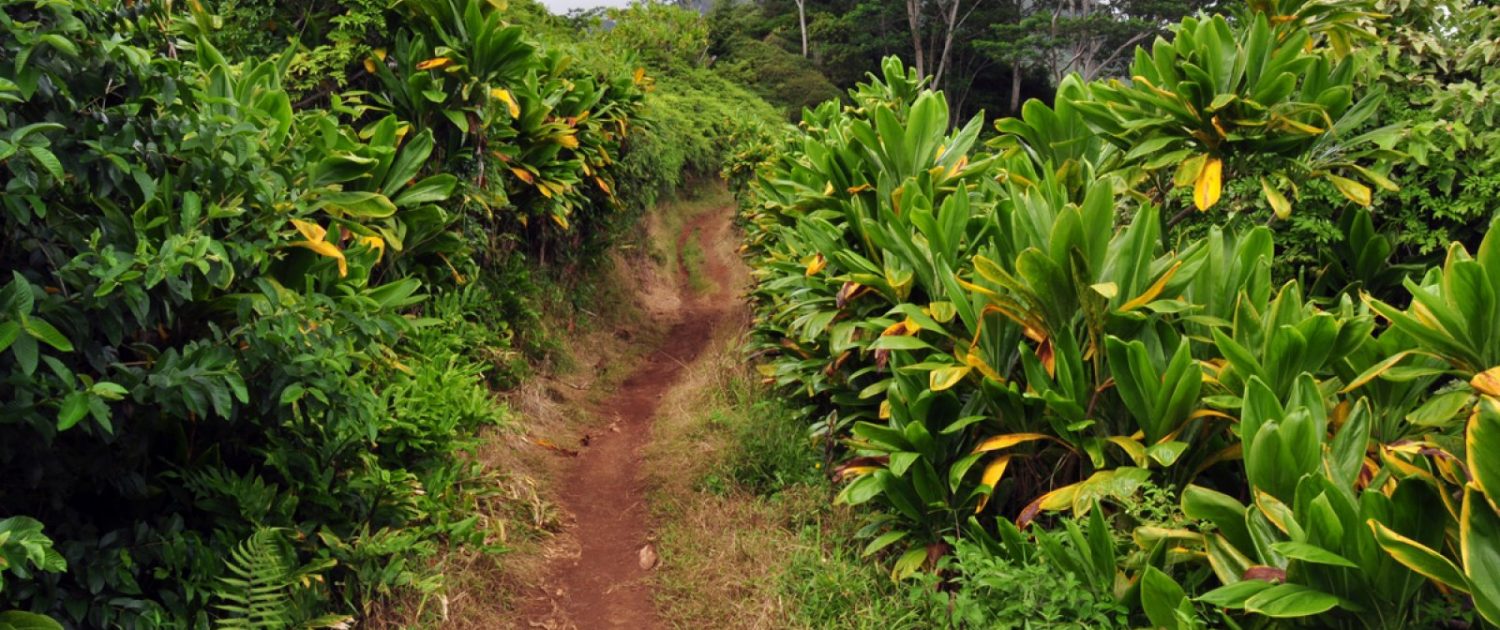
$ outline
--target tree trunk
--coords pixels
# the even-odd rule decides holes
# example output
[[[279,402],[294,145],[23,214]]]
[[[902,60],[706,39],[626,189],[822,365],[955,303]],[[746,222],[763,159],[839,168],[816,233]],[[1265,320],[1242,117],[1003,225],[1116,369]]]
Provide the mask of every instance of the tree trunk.
[[[926,77],[926,68],[924,48],[922,43],[921,20],[922,0],[906,0],[908,23],[913,46],[915,69],[920,77]]]
[[[1022,83],[1022,66],[1018,59],[1013,64],[1012,68],[1010,102],[1010,112],[1014,115],[1018,115],[1020,104],[1020,95]]]
[[[796,0],[796,4],[798,9],[802,51],[802,56],[806,59],[809,55],[809,49],[807,27],[805,11],[806,0]]]
[[[951,0],[952,3],[944,17],[944,35],[940,58],[933,80],[935,89],[940,85],[946,71],[954,38],[958,23],[958,11],[961,0]]]

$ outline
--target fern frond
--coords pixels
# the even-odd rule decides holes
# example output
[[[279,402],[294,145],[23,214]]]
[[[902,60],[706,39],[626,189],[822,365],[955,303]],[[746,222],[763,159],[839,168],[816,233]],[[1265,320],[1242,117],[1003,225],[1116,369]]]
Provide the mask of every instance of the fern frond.
[[[219,602],[214,606],[225,614],[218,627],[228,630],[254,630],[291,627],[294,623],[295,611],[291,596],[292,577],[297,572],[297,563],[282,530],[274,528],[260,528],[231,552],[226,567],[230,575],[220,578],[222,587],[214,592]]]

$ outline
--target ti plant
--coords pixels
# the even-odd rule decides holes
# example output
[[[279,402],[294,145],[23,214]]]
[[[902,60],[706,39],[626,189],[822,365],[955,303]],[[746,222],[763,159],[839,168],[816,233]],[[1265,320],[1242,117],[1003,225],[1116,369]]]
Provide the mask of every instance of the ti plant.
[[[1303,374],[1284,399],[1255,377],[1246,390],[1244,412],[1239,426],[1244,446],[1244,468],[1252,499],[1248,505],[1224,493],[1194,484],[1182,493],[1182,507],[1187,517],[1213,524],[1213,531],[1172,533],[1195,548],[1223,585],[1198,597],[1204,603],[1275,618],[1305,618],[1320,614],[1319,623],[1351,627],[1407,627],[1416,611],[1412,599],[1425,580],[1382,554],[1366,521],[1379,520],[1410,539],[1432,543],[1443,538],[1442,523],[1428,516],[1443,507],[1439,494],[1418,480],[1391,479],[1383,487],[1360,490],[1368,481],[1366,450],[1370,427],[1369,405],[1363,401],[1328,408],[1324,393],[1312,376]]]
[[[1371,185],[1393,190],[1396,186],[1376,171],[1377,162],[1394,156],[1386,147],[1395,141],[1397,128],[1385,127],[1357,135],[1352,133],[1377,111],[1383,96],[1378,90],[1365,94],[1358,102],[1352,101],[1353,60],[1336,60],[1329,50],[1313,48],[1311,31],[1284,26],[1282,21],[1259,11],[1245,18],[1243,27],[1232,27],[1224,17],[1188,18],[1175,28],[1172,40],[1160,38],[1149,48],[1137,48],[1129,83],[1117,81],[1092,84],[1086,97],[1073,103],[1092,127],[1124,151],[1123,162],[1148,174],[1169,167],[1177,168],[1171,182],[1192,189],[1192,205],[1202,211],[1218,204],[1226,177],[1259,176],[1265,201],[1281,219],[1289,216],[1297,190],[1296,182],[1311,178],[1325,178],[1346,197],[1364,207],[1371,203]]]

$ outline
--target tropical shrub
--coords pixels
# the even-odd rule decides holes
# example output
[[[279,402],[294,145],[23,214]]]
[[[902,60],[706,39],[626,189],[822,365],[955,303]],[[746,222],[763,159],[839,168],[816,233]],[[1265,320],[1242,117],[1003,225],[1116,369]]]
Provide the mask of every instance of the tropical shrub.
[[[1451,593],[1478,591],[1483,567],[1432,559],[1459,547],[1435,513],[1463,519],[1458,429],[1494,380],[1491,237],[1472,256],[1455,244],[1443,269],[1392,265],[1393,245],[1360,207],[1344,215],[1341,244],[1322,269],[1282,268],[1272,229],[1233,223],[1171,236],[1173,185],[1189,189],[1200,211],[1215,205],[1229,173],[1252,180],[1258,200],[1241,203],[1289,217],[1292,197],[1282,187],[1319,177],[1358,206],[1372,206],[1376,188],[1388,190],[1397,127],[1364,128],[1383,99],[1379,88],[1356,94],[1357,44],[1375,16],[1357,4],[1251,3],[1241,19],[1191,18],[1138,57],[1132,84],[1063,81],[1053,106],[1031,101],[980,147],[977,122],[950,124],[943,98],[894,59],[850,93],[851,107],[830,103],[803,112],[802,134],[746,143],[728,172],[741,184],[747,251],[755,269],[755,342],[763,376],[804,407],[812,437],[843,448],[844,462],[832,470],[842,504],[869,506],[867,555],[890,555],[896,578],[939,569],[951,550],[979,544],[1012,563],[1053,562],[1118,606],[1129,623],[1201,628],[1217,615],[1235,623],[1297,618],[1322,627],[1408,627],[1429,622],[1432,611],[1459,608]],[[1181,497],[1181,518],[1166,524],[1129,519],[1130,508],[1155,487]],[[1049,548],[1058,525],[1079,556],[1034,550]],[[1392,306],[1399,285],[1410,295],[1410,307]],[[946,588],[973,588],[963,571]]]
[[[280,20],[293,6],[225,2],[228,20],[208,13],[200,4],[3,0],[0,4],[0,165],[5,172],[0,242],[0,496],[0,535],[0,611],[0,625],[29,623],[41,612],[74,627],[325,626],[363,617],[375,599],[403,590],[430,592],[443,586],[423,559],[452,544],[487,548],[475,506],[490,486],[466,452],[480,428],[509,420],[486,382],[514,379],[518,334],[535,319],[529,265],[594,256],[686,164],[632,155],[697,135],[696,128],[638,125],[653,78],[625,58],[575,65],[576,42],[536,39],[538,31],[508,19],[538,19],[528,3],[509,13],[499,3],[410,1],[361,5],[346,13],[334,3],[307,3],[309,48],[278,43],[280,30],[251,38],[246,25]],[[640,128],[657,133],[650,143],[632,144]],[[704,171],[718,171],[718,158],[702,157]]]

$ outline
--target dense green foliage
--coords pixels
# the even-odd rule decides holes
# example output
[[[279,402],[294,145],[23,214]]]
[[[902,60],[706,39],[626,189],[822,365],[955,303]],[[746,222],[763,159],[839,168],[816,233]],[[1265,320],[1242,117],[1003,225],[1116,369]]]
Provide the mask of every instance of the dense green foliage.
[[[756,493],[809,482],[820,465],[837,483],[836,501],[866,515],[858,546],[908,587],[872,608],[898,626],[1407,627],[1500,623],[1500,179],[1496,180],[1500,9],[1467,0],[1030,3],[832,1],[721,3],[708,16],[657,1],[558,18],[529,0],[297,1],[0,0],[0,617],[0,627],[330,627],[362,622],[383,598],[443,589],[431,559],[448,547],[504,552],[477,511],[496,486],[472,455],[482,428],[515,424],[493,389],[513,386],[552,343],[538,303],[579,279],[648,208],[692,179],[723,174],[741,200],[761,374],[785,397],[756,411],[772,424],[744,427],[724,474]],[[849,624],[862,599],[887,597],[842,562],[789,567],[799,589],[843,589],[851,602],[803,612],[818,623]],[[980,106],[1012,112],[987,130]],[[818,449],[786,437],[805,430]]]
[[[1500,623],[1489,562],[1500,550],[1486,479],[1491,431],[1500,411],[1494,301],[1500,293],[1500,198],[1463,187],[1435,191],[1487,208],[1472,218],[1489,228],[1446,247],[1447,258],[1434,265],[1391,265],[1400,233],[1376,233],[1370,214],[1401,202],[1397,174],[1419,156],[1391,149],[1395,143],[1430,142],[1427,160],[1465,146],[1416,121],[1372,120],[1391,97],[1359,43],[1387,38],[1392,29],[1448,28],[1422,21],[1376,22],[1363,3],[1250,2],[1237,18],[1190,17],[1134,56],[1134,82],[1062,80],[1052,106],[1032,101],[981,145],[980,120],[950,121],[948,101],[894,58],[851,93],[852,108],[829,103],[803,113],[803,132],[773,146],[747,146],[734,166],[756,279],[756,344],[766,377],[805,407],[813,438],[842,447],[839,503],[870,507],[865,554],[888,556],[896,578],[941,570],[940,623],[983,628],[1010,612],[982,596],[1042,565],[1085,595],[1066,602],[1052,588],[1027,614],[1063,607],[1062,618],[1111,625],[1181,628],[1295,619],[1317,627],[1415,627],[1449,616]],[[1327,266],[1283,265],[1276,234],[1261,222],[1309,214],[1342,227]],[[1405,216],[1445,235],[1451,220],[1407,210]],[[1426,87],[1439,95],[1458,88],[1437,79]],[[1193,215],[1201,229],[1171,229]],[[1476,8],[1462,14],[1476,21],[1494,13]]]
[[[770,46],[799,58],[804,67],[794,82],[811,87],[822,82],[807,72],[823,75],[838,88],[853,88],[883,57],[894,55],[934,79],[934,86],[948,94],[951,109],[965,117],[979,111],[1015,113],[1024,96],[1045,96],[1068,73],[1079,73],[1088,79],[1118,75],[1129,61],[1130,48],[1162,32],[1170,23],[1216,3],[1199,0],[1024,0],[758,0],[750,2],[715,1],[712,17],[717,53],[731,66],[749,59],[765,60],[769,67],[748,69],[757,73],[787,76],[790,70],[763,48]],[[801,49],[805,29],[807,50]]]
[[[778,117],[747,93],[727,104],[707,85],[684,89],[696,67],[652,69],[596,38],[584,39],[534,4],[475,1],[185,3],[4,0],[0,7],[0,169],[5,172],[0,255],[0,513],[0,606],[44,613],[75,627],[272,627],[333,625],[366,614],[376,599],[404,589],[429,592],[442,585],[423,560],[447,545],[469,545],[496,551],[474,510],[493,485],[467,455],[481,427],[507,423],[508,414],[489,388],[515,382],[519,353],[545,339],[534,295],[552,273],[597,258],[623,228],[686,175],[717,173],[728,138],[741,126]]]

